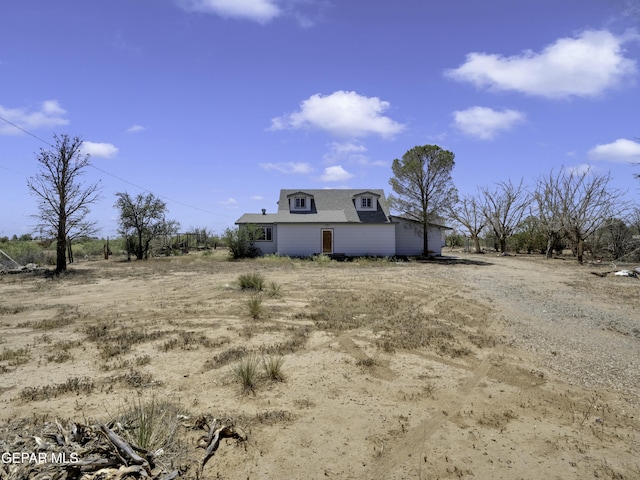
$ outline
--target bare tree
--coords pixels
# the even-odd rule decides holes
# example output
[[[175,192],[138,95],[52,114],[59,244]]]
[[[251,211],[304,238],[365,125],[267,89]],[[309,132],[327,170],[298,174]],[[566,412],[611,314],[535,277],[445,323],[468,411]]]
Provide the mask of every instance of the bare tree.
[[[480,246],[479,235],[486,225],[487,221],[483,213],[478,199],[474,196],[467,195],[460,200],[449,210],[449,216],[455,221],[461,224],[468,231],[471,238],[474,243],[475,252],[480,253]]]
[[[520,184],[514,185],[510,180],[507,182],[499,182],[494,189],[486,187],[480,189],[481,193],[481,207],[483,214],[499,242],[499,248],[502,253],[506,252],[507,244],[507,239],[512,235],[524,216],[529,205],[528,194],[521,179]]]
[[[624,192],[610,186],[611,180],[610,174],[594,172],[590,169],[578,171],[574,170],[561,169],[558,173],[551,173],[539,180],[536,195],[539,207],[539,212],[542,221],[547,223],[548,235],[565,235],[575,248],[578,262],[583,263],[584,247],[585,241],[604,225],[607,220],[619,216],[624,213],[628,206],[623,199]]]
[[[561,215],[563,226],[568,238],[575,245],[578,263],[583,263],[584,241],[600,228],[607,219],[619,216],[626,210],[627,206],[623,199],[623,192],[610,186],[611,178],[609,173],[592,172],[590,168],[583,171],[568,170],[561,170],[558,185],[560,189]]]
[[[86,217],[89,212],[89,207],[99,199],[99,183],[85,185],[80,182],[80,178],[85,168],[90,165],[89,155],[83,155],[81,150],[83,141],[78,137],[71,138],[67,135],[54,136],[55,144],[52,150],[41,149],[36,158],[42,170],[27,182],[30,192],[37,198],[39,213],[33,216],[39,220],[37,227],[41,234],[56,238],[56,272],[66,271],[68,242],[75,237],[93,235],[97,230],[95,222],[87,221]]]
[[[396,158],[391,165],[394,176],[388,181],[396,195],[390,195],[389,200],[392,208],[408,218],[414,220],[420,224],[423,237],[423,254],[428,256],[428,228],[430,223],[449,210],[451,206],[457,199],[457,192],[453,184],[451,173],[454,166],[454,154],[436,145],[416,146],[404,154],[401,160]]]
[[[609,218],[604,221],[602,225],[598,230],[596,234],[601,245],[610,255],[612,259],[616,260],[626,257],[633,249],[633,239],[632,228],[627,225],[624,219],[618,218]]]
[[[547,239],[546,254],[546,258],[551,258],[555,246],[566,234],[563,223],[561,208],[562,200],[561,190],[558,186],[562,176],[555,174],[552,169],[549,175],[540,177],[537,181],[536,189],[533,195],[537,208],[540,229]]]

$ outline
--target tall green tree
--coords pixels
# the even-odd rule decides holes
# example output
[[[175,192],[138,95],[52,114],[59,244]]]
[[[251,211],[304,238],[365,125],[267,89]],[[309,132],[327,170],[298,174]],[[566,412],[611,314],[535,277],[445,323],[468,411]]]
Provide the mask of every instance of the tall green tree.
[[[115,206],[119,211],[119,231],[128,241],[128,251],[132,250],[138,260],[147,259],[149,254],[150,246],[152,240],[163,235],[172,235],[178,231],[179,223],[173,220],[166,220],[167,204],[151,193],[140,194],[133,198],[127,193],[116,193],[117,199]]]
[[[392,164],[393,177],[388,181],[395,194],[389,195],[390,207],[402,215],[419,223],[423,238],[423,254],[428,256],[428,230],[429,224],[441,218],[457,200],[457,191],[453,183],[451,173],[455,165],[453,153],[436,145],[415,146],[405,153],[401,159],[395,159]]]
[[[90,164],[89,154],[82,154],[82,140],[78,137],[66,135],[54,135],[55,143],[50,150],[41,149],[36,159],[40,166],[40,172],[27,180],[27,184],[31,194],[37,198],[39,213],[33,216],[39,220],[37,227],[41,235],[48,236],[56,239],[56,272],[66,271],[68,244],[74,237],[94,235],[97,231],[96,222],[88,221],[86,217],[90,211],[89,207],[99,199],[99,182],[86,185],[79,179]]]

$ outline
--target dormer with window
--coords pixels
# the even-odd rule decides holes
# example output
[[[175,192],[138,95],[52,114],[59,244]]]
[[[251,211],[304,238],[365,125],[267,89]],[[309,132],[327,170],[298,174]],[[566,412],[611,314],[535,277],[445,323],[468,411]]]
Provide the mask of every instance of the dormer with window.
[[[374,193],[370,192],[364,192],[354,196],[355,207],[357,211],[376,211],[377,207],[378,195]]]
[[[291,213],[306,213],[311,211],[311,207],[313,196],[301,191],[302,192],[297,192],[288,196],[289,202],[289,208]]]

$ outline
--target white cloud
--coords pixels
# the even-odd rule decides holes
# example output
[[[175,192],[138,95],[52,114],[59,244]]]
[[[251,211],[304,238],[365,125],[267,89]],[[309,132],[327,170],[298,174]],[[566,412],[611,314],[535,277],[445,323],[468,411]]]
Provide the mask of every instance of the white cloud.
[[[343,137],[360,137],[373,134],[386,138],[393,137],[404,129],[405,126],[381,114],[391,106],[389,102],[383,101],[376,97],[366,97],[352,91],[337,91],[327,96],[315,94],[302,102],[299,111],[272,119],[271,130],[307,128],[314,128],[324,130],[336,136]]]
[[[453,112],[454,120],[454,126],[467,135],[487,140],[494,138],[498,132],[510,129],[515,125],[523,121],[525,117],[521,112],[507,109],[502,111],[498,111],[485,107],[476,106],[465,110]]]
[[[466,62],[457,68],[446,71],[445,75],[453,79],[472,83],[477,86],[499,91],[518,91],[526,94],[551,98],[563,98],[572,96],[585,97],[597,96],[607,89],[617,85],[623,79],[636,73],[636,61],[624,57],[622,45],[637,35],[616,36],[605,30],[587,30],[573,38],[560,38],[539,53],[527,50],[518,55],[506,57],[500,54],[472,53],[467,55]]]
[[[277,171],[281,173],[290,174],[307,174],[312,173],[314,169],[310,164],[303,162],[281,162],[279,163],[261,163],[260,166],[264,169],[268,171]]]
[[[99,143],[87,141],[83,141],[82,148],[83,153],[88,154],[95,157],[108,158],[112,158],[116,156],[119,151],[119,149],[112,144],[108,143]]]
[[[264,200],[264,197],[260,195],[254,195],[256,196],[252,196],[251,199],[256,201],[260,201]]]
[[[188,11],[198,12],[218,15],[227,18],[236,18],[252,20],[264,24],[281,15],[282,11],[274,0],[178,0],[178,4]]]
[[[238,208],[237,201],[233,198],[229,198],[226,200],[220,201],[218,202],[219,204],[224,206],[227,210],[237,209]]]
[[[364,156],[363,154],[367,151],[366,147],[363,145],[351,142],[340,143],[338,142],[333,142],[330,146],[330,151],[323,156],[324,161],[327,163],[337,163],[346,159],[358,158]]]
[[[345,170],[342,166],[337,165],[325,168],[324,172],[319,179],[326,182],[336,182],[345,181],[351,179],[354,175]]]
[[[368,149],[364,145],[352,142],[338,143],[340,142],[333,142],[330,146],[330,151],[323,156],[324,163],[332,164],[343,163],[354,164],[366,167],[375,166],[381,166],[388,167],[390,162],[378,161],[372,161],[369,156],[365,155]]]
[[[618,139],[613,142],[608,144],[599,144],[588,152],[589,158],[593,160],[601,160],[615,162],[636,162],[640,161],[640,143],[625,139]]]
[[[41,128],[47,128],[70,124],[68,119],[63,118],[67,112],[62,108],[57,100],[46,100],[40,105],[39,109],[33,111],[23,108],[9,109],[0,105],[0,116],[12,123],[25,130],[33,130]],[[11,125],[5,123],[0,126],[0,134],[6,135],[21,134],[21,130]]]
[[[125,131],[128,133],[135,133],[146,130],[147,129],[143,126],[138,124],[134,124]]]

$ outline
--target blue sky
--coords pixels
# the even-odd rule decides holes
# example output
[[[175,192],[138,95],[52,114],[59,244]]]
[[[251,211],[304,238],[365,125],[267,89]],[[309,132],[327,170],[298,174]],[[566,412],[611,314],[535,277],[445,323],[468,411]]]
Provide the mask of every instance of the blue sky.
[[[611,173],[615,188],[628,189],[628,199],[640,203],[640,182],[631,176],[640,170],[628,162],[640,162],[640,0],[306,0],[3,0],[0,4],[0,117],[22,128],[0,121],[0,236],[33,232],[37,204],[26,188],[27,179],[37,173],[36,153],[58,132],[81,137],[95,167],[86,171],[84,182],[102,182],[102,198],[92,209],[91,218],[99,223],[102,236],[117,234],[115,194],[122,191],[135,195],[146,189],[166,200],[170,217],[180,222],[183,229],[206,227],[220,233],[244,213],[275,210],[280,188],[382,188],[389,194],[390,163],[416,145],[437,144],[455,153],[454,181],[462,195],[507,179],[533,184],[535,178],[553,169],[585,167]]]

